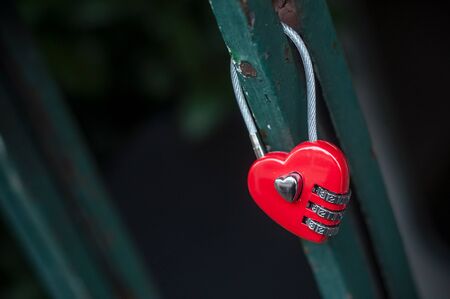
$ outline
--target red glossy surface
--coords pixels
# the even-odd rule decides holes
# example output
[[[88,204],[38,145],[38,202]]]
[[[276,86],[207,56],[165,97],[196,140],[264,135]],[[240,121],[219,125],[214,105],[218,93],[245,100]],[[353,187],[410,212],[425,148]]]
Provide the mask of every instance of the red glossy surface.
[[[300,144],[289,153],[281,152],[271,152],[254,162],[250,169],[248,177],[248,186],[251,195],[259,207],[271,218],[287,230],[304,239],[319,243],[325,241],[326,237],[311,230],[302,222],[304,216],[308,217],[326,225],[337,225],[340,221],[332,221],[322,218],[307,208],[308,200],[331,210],[345,210],[345,205],[330,204],[311,192],[315,184],[333,192],[342,194],[349,192],[349,172],[347,163],[344,154],[335,146],[325,141],[305,142]],[[274,185],[275,179],[295,171],[301,175],[303,182],[303,187],[299,200],[293,203],[288,202],[279,195]]]

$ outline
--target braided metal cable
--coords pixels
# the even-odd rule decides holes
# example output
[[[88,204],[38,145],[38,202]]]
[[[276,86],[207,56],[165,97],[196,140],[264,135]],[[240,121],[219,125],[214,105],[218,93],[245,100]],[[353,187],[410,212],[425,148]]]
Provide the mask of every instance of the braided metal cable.
[[[239,82],[238,75],[232,60],[230,62],[230,67],[231,79],[234,92],[235,96],[246,126],[249,134],[253,149],[257,158],[264,156],[265,152],[265,148],[262,144],[258,136],[258,131],[256,127],[254,119],[246,101],[242,88]]]
[[[285,34],[289,37],[299,52],[304,67],[306,84],[307,108],[307,113],[308,135],[309,141],[317,141],[316,108],[316,102],[315,83],[314,72],[310,56],[305,44],[298,33],[290,27],[284,23],[281,23]],[[252,114],[250,110],[238,78],[236,67],[231,59],[230,66],[231,80],[235,96],[242,115],[251,139],[255,153],[258,158],[264,155],[265,150],[258,137],[258,131]]]
[[[299,52],[301,58],[303,63],[305,74],[306,85],[307,103],[307,112],[308,132],[308,136],[310,141],[317,141],[316,109],[316,104],[315,81],[314,72],[310,56],[305,44],[300,36],[297,32],[287,25],[283,23],[281,23],[285,34],[289,37]]]
[[[232,61],[230,61],[230,67],[231,79],[234,92],[236,99],[249,134],[255,134],[258,132],[252,115],[249,108],[241,86],[239,82],[238,75],[234,65]]]

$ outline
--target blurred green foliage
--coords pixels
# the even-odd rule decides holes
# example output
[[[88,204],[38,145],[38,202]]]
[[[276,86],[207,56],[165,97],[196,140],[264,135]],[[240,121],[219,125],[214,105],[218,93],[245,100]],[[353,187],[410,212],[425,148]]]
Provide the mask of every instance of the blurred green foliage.
[[[106,0],[78,1],[20,0],[19,9],[35,39],[51,73],[63,91],[89,140],[98,155],[108,154],[108,148],[116,146],[143,122],[159,110],[170,106],[176,109],[181,130],[190,139],[202,138],[213,132],[215,127],[221,122],[233,103],[228,77],[227,54],[207,1],[182,0],[178,1]]]

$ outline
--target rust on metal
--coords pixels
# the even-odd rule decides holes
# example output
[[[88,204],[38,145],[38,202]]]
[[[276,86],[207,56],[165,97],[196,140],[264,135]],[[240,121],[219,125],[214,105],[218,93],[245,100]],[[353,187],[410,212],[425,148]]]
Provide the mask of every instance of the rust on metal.
[[[288,44],[286,44],[284,48],[284,58],[286,62],[289,62],[290,60],[291,55],[290,54],[290,49]]]
[[[280,20],[288,25],[293,28],[298,28],[299,24],[299,20],[297,12],[297,8],[294,0],[272,0],[272,4],[276,13],[277,13]]]
[[[246,17],[248,26],[251,28],[253,28],[255,20],[255,16],[253,12],[250,9],[248,4],[248,0],[240,0],[240,4],[244,13],[244,14]]]
[[[250,77],[254,78],[257,76],[257,72],[253,65],[247,61],[241,61],[239,65],[239,71],[242,75],[246,77]]]
[[[259,133],[262,139],[266,139],[268,136],[267,131],[265,129],[261,128],[260,130],[259,128]]]

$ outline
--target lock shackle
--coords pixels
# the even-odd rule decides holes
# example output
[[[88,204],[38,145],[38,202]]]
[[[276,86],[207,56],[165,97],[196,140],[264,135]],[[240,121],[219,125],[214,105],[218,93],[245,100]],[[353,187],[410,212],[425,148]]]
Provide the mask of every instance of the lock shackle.
[[[310,56],[307,47],[298,33],[293,29],[281,21],[281,23],[284,33],[288,36],[299,52],[303,65],[305,73],[307,105],[307,113],[308,135],[309,141],[317,141],[316,108],[316,102],[315,83],[314,72]],[[253,148],[254,151],[257,158],[261,158],[265,155],[266,149],[259,138],[256,124],[247,102],[245,96],[238,78],[238,71],[232,59],[230,61],[230,69],[232,85],[237,102],[246,125]]]

